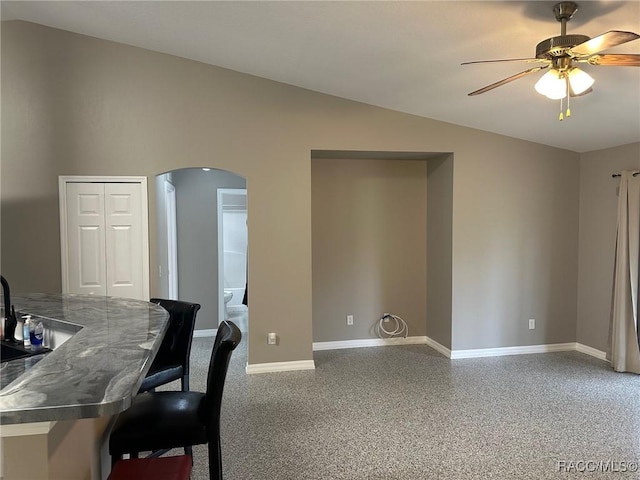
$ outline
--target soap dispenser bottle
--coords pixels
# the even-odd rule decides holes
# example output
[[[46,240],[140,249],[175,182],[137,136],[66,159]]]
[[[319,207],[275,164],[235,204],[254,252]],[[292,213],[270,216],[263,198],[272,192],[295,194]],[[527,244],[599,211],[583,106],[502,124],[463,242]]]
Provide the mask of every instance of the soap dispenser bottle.
[[[38,350],[42,349],[43,345],[44,333],[44,327],[42,322],[38,321],[30,320],[30,339],[33,350]]]
[[[24,316],[23,317],[24,321],[23,328],[23,338],[24,346],[27,350],[31,348],[30,335],[30,325],[31,315],[26,315]]]

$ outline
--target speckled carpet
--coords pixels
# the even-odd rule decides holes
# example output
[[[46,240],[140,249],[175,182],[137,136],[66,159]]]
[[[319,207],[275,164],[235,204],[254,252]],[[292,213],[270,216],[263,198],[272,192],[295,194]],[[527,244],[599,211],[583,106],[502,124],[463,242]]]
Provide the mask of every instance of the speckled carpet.
[[[246,338],[232,356],[223,402],[222,441],[225,480],[330,480],[499,479],[640,478],[636,463],[640,460],[640,376],[612,372],[607,363],[576,352],[539,354],[450,361],[427,346],[378,347],[315,352],[316,370],[246,376]],[[195,338],[193,343],[191,389],[204,391],[212,338]],[[193,480],[208,480],[206,447],[195,447]]]

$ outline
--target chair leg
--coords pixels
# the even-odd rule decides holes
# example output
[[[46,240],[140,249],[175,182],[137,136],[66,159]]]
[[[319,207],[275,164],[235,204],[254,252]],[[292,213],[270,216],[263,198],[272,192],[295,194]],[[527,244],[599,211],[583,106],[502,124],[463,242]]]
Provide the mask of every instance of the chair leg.
[[[160,449],[162,450],[157,450],[152,452],[144,458],[156,458],[161,456],[169,452],[172,449]]]
[[[182,391],[187,392],[185,391],[189,391],[189,376],[190,375],[186,374],[182,376],[181,381]]]
[[[212,442],[210,441],[207,446],[208,446],[208,454],[209,472],[209,476],[210,480],[223,480],[222,463],[222,457],[221,453],[220,442]]]

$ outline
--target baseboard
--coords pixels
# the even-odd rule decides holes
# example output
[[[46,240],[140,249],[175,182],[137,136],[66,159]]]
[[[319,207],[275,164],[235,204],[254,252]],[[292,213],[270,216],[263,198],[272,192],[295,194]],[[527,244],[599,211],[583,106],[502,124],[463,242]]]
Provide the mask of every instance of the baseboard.
[[[273,363],[249,364],[246,365],[246,374],[254,374],[276,372],[304,370],[311,370],[315,369],[315,364],[313,360],[304,360],[300,361],[275,362]]]
[[[216,335],[217,331],[217,329],[202,329],[200,330],[194,330],[193,334],[193,338],[202,337],[212,337]]]
[[[382,346],[399,345],[422,344],[427,344],[427,337],[423,336],[408,336],[410,337],[386,338],[375,338],[351,340],[339,341],[317,342],[313,342],[312,347],[313,351],[344,349]]]
[[[604,361],[609,362],[606,352],[588,346],[580,343],[576,343],[575,350],[581,353],[583,353]]]
[[[461,350],[452,350],[450,358],[453,359],[474,358],[499,356],[514,355],[543,353],[569,351],[576,351],[576,343],[560,343],[558,344],[534,345],[507,347]]]
[[[313,342],[313,351],[331,350],[353,348],[416,344],[425,344],[450,359],[459,359],[514,355],[544,353],[568,351],[580,351],[598,358],[605,359],[605,353],[589,347],[574,343],[567,343],[493,348],[461,350],[451,350],[428,336],[411,336],[413,337],[383,339],[377,338],[354,340],[323,342]]]
[[[451,350],[438,342],[429,337],[426,337],[426,345],[432,348],[448,358],[451,358],[452,352]]]
[[[428,346],[450,359],[460,359],[529,354],[545,353],[569,351],[577,351],[607,362],[606,352],[576,342],[566,343],[536,345],[460,350],[451,350],[428,336],[412,336],[404,338],[389,338],[383,339],[377,338],[341,341],[319,342],[313,342],[313,351],[318,351],[355,348],[398,345],[408,345],[423,344]],[[246,364],[246,374],[316,369],[313,360],[297,361],[254,364]],[[217,329],[203,329],[194,331],[193,337],[212,337],[216,335]]]

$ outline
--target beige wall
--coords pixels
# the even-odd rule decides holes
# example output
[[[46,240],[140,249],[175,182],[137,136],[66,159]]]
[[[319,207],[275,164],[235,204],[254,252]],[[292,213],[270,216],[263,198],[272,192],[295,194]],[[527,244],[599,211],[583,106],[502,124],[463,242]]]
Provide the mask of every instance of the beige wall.
[[[441,158],[428,160],[427,201],[427,334],[430,338],[451,350],[452,330],[452,233],[453,205],[453,170],[454,164],[453,155],[446,155]]]
[[[577,294],[579,155],[550,149],[543,152],[512,140],[490,145],[478,141],[478,158],[462,157],[455,152],[453,211],[453,349],[489,348],[494,347],[575,342]],[[536,330],[528,330],[528,318],[536,318]]]
[[[154,175],[174,169],[206,165],[237,173],[247,179],[249,210],[249,283],[252,287],[249,363],[312,359],[311,149],[336,150],[444,152],[454,153],[452,244],[452,348],[475,348],[575,340],[577,282],[578,154],[571,152],[357,103],[183,59],[22,22],[4,22],[2,30],[2,271],[17,291],[60,291],[60,272],[57,175]],[[156,272],[154,182],[150,182],[151,271]],[[538,317],[538,328],[532,335],[525,326],[528,316]],[[267,346],[266,332],[278,332],[279,346]]]
[[[313,338],[315,342],[376,338],[374,327],[385,312],[397,315],[405,320],[409,328],[409,336],[424,336],[426,332],[426,256],[427,208],[426,160],[412,160],[312,159],[312,230]],[[346,326],[346,317],[354,314],[354,326]]]
[[[608,348],[608,336],[612,294],[614,260],[615,256],[616,227],[619,178],[612,178],[611,175],[622,170],[640,170],[640,142],[605,150],[590,152],[582,155],[580,163],[580,219],[577,342],[606,352]]]

